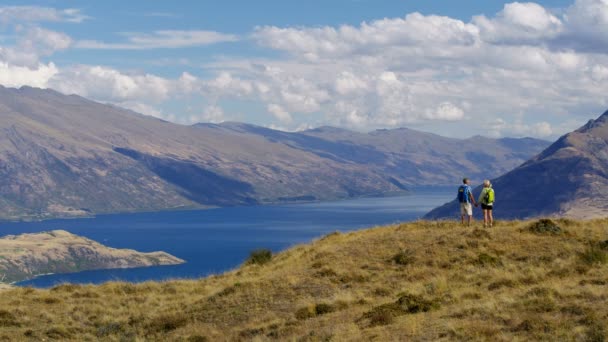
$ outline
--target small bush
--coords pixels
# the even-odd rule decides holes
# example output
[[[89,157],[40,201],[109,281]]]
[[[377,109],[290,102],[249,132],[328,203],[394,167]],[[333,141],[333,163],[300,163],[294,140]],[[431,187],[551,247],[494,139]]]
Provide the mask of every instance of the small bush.
[[[588,265],[604,264],[608,263],[608,252],[602,248],[600,244],[590,244],[588,248],[580,254],[581,261]]]
[[[556,235],[562,233],[562,229],[553,221],[549,219],[541,219],[531,224],[528,228],[528,232],[529,231],[536,234],[545,234]]]
[[[321,315],[333,312],[335,309],[332,305],[324,303],[320,303],[315,306],[315,311],[316,315]]]
[[[596,323],[589,327],[586,332],[585,341],[592,342],[603,342],[607,340],[608,338],[608,334],[606,334],[606,330],[604,326],[598,323]]]
[[[209,340],[206,336],[196,335],[192,335],[186,340],[189,342],[208,342]]]
[[[21,326],[20,325],[16,318],[14,314],[6,310],[0,310],[0,327],[19,326]]]
[[[488,285],[488,290],[492,291],[497,290],[503,287],[513,288],[516,284],[514,280],[508,279],[500,279],[494,282],[493,282]]]
[[[467,292],[462,295],[461,298],[467,300],[478,300],[484,297],[479,293],[475,292]]]
[[[474,229],[470,234],[470,235],[472,238],[483,239],[491,239],[491,237],[490,233],[486,230],[478,229]]]
[[[47,336],[52,339],[64,340],[72,337],[72,334],[65,327],[61,326],[57,326],[47,330],[46,333]]]
[[[514,328],[514,331],[521,331],[530,333],[541,332],[549,333],[554,330],[554,329],[550,322],[546,321],[542,317],[538,316],[534,316],[524,320]]]
[[[309,306],[298,309],[295,314],[296,318],[302,320],[314,317],[319,316],[343,309],[347,307],[347,303],[339,301],[333,304],[325,303],[320,303],[313,306]]]
[[[382,297],[388,296],[392,293],[391,292],[389,289],[383,288],[377,288],[373,291],[373,295],[375,296]]]
[[[550,288],[542,287],[534,287],[525,294],[525,297],[529,298],[536,297],[552,297],[559,298],[562,296],[555,290]]]
[[[78,289],[82,287],[81,286],[76,284],[60,284],[62,285],[58,285],[50,289],[51,291],[56,292],[66,292],[70,293],[73,292]]]
[[[174,313],[172,314],[166,314],[158,316],[152,319],[148,325],[150,331],[167,332],[172,331],[184,326],[188,323],[189,319],[185,314],[179,313]]]
[[[523,301],[523,306],[526,310],[539,313],[543,313],[555,311],[558,308],[554,300],[548,297],[538,297]]]
[[[295,314],[295,317],[299,320],[303,320],[311,318],[316,316],[315,312],[314,307],[310,306],[306,306],[308,307],[303,307],[297,310]]]
[[[408,250],[402,250],[396,254],[392,257],[392,261],[399,265],[407,266],[408,265],[414,262],[414,257],[412,251]]]
[[[379,310],[372,312],[369,317],[370,322],[370,326],[379,326],[392,324],[396,316],[392,311],[388,310]]]
[[[337,274],[333,269],[329,268],[324,268],[320,270],[316,272],[315,271],[315,275],[321,277],[333,277],[337,276]]]
[[[498,266],[502,265],[502,263],[499,257],[492,256],[488,254],[484,253],[480,253],[477,258],[476,263],[479,265],[484,267],[491,266]]]
[[[104,324],[98,327],[97,332],[97,336],[99,337],[110,336],[108,335],[118,334],[123,332],[123,326],[119,323],[113,323],[115,322],[111,323]]]
[[[437,301],[428,300],[420,296],[409,294],[402,294],[396,302],[384,304],[376,307],[363,315],[362,319],[369,319],[370,324],[371,326],[382,325],[386,325],[392,323],[393,319],[396,317],[408,314],[414,314],[422,312],[426,312],[437,309],[441,306]]]
[[[255,264],[262,265],[266,264],[272,260],[272,251],[268,249],[258,249],[251,252],[249,257],[247,261],[248,264]]]

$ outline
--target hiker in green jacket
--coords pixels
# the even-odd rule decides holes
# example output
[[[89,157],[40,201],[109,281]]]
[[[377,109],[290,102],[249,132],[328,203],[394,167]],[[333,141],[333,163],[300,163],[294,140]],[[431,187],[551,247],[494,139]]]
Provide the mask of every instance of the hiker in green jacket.
[[[493,216],[492,212],[495,199],[495,195],[490,180],[484,180],[483,184],[483,188],[479,196],[478,202],[480,203],[484,216],[484,228],[492,227],[493,223]]]

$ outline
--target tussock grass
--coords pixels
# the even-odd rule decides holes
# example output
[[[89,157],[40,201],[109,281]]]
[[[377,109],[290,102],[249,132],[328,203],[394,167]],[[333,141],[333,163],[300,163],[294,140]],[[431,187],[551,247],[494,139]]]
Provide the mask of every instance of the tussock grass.
[[[0,292],[0,340],[134,341],[155,340],[171,341],[278,340],[321,341],[382,340],[493,340],[497,341],[560,340],[603,341],[607,338],[606,323],[608,319],[608,264],[605,260],[608,249],[608,220],[580,221],[556,220],[560,233],[548,230],[533,231],[529,228],[539,222],[502,221],[486,231],[480,227],[465,228],[454,222],[418,222],[382,227],[350,233],[330,234],[309,245],[302,245],[274,255],[262,263],[245,261],[241,267],[231,272],[203,279],[135,284],[111,283],[100,285],[61,285],[49,290],[18,288]]]

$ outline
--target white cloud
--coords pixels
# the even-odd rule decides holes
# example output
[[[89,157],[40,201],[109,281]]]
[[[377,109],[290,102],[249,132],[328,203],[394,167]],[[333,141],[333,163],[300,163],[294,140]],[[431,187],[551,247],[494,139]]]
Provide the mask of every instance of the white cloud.
[[[191,117],[190,123],[205,122],[218,123],[225,121],[225,116],[224,112],[222,108],[216,105],[208,105],[204,110],[202,116],[198,117]]]
[[[270,113],[277,119],[281,122],[288,123],[292,121],[292,117],[291,117],[290,113],[285,110],[279,105],[272,103],[268,105],[267,109],[269,113]]]
[[[513,122],[508,122],[501,118],[497,118],[486,124],[487,134],[494,137],[509,136],[532,136],[542,138],[546,138],[552,136],[554,133],[554,127],[548,122],[544,121],[532,123],[524,123],[521,117],[517,117]]]
[[[19,30],[15,46],[10,46],[6,47],[0,46],[0,60],[18,66],[26,66],[34,68],[38,65],[41,57],[49,56],[58,51],[67,49],[71,44],[72,41],[70,37],[63,33],[49,30],[38,27],[30,27],[28,28]]]
[[[59,9],[47,7],[33,6],[0,6],[0,24],[5,25],[11,23],[36,22],[70,22],[79,23],[89,18],[89,17],[83,14],[80,9],[69,8],[67,9]]]
[[[172,88],[171,81],[151,74],[137,74],[129,75],[114,69],[100,66],[90,66],[82,65],[67,68],[58,73],[48,82],[48,86],[66,94],[76,94],[94,99],[100,101],[113,103],[131,101],[144,101],[150,103],[159,103],[167,98]]]
[[[121,107],[128,109],[138,113],[155,117],[163,119],[167,119],[167,116],[161,112],[158,108],[148,105],[144,103],[127,101],[125,102],[119,102],[115,104]]]
[[[186,31],[182,30],[161,30],[150,33],[143,33],[139,32],[131,33],[122,33],[121,35],[126,37],[127,41],[123,43],[109,43],[92,40],[83,40],[79,41],[74,45],[78,48],[87,49],[105,49],[128,50],[135,50],[173,48],[180,48],[209,45],[224,42],[234,42],[238,40],[238,36],[213,31],[193,30]]]
[[[20,87],[25,85],[35,87],[46,88],[49,80],[59,72],[58,68],[53,63],[45,64],[40,64],[34,68],[27,68],[29,67],[11,65],[5,62],[0,62],[0,85],[8,87]]]
[[[464,111],[460,108],[456,106],[449,102],[445,102],[440,104],[434,109],[430,109],[425,112],[425,117],[432,120],[436,120],[455,121],[462,120],[465,118]]]
[[[535,3],[525,3],[513,2],[505,5],[503,10],[494,18],[490,19],[484,16],[477,16],[473,18],[473,22],[479,29],[481,38],[487,42],[496,43],[519,44],[537,42],[540,40],[553,38],[559,34],[562,30],[562,21],[543,7]]]
[[[600,51],[604,53],[608,52],[607,43],[608,45],[608,1],[604,0],[576,0],[575,3],[568,8],[565,15],[565,22],[568,29],[563,38],[559,43],[575,49],[591,51],[593,52]]]
[[[396,46],[414,46],[422,44],[449,44],[467,46],[475,43],[478,31],[474,25],[466,24],[462,21],[442,16],[424,16],[419,13],[412,13],[403,18],[377,20],[370,23],[362,23],[360,27],[345,25],[338,28],[331,27],[303,28],[282,28],[271,26],[257,27],[252,36],[259,44],[287,52],[295,56],[301,56],[309,60],[317,60],[321,58],[362,54],[367,54],[374,51],[379,52],[385,47]]]

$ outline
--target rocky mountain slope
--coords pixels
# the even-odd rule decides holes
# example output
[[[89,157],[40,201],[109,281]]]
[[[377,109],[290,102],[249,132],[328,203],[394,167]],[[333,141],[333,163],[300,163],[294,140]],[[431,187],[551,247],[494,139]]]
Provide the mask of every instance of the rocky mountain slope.
[[[182,263],[185,261],[163,252],[143,253],[126,249],[117,249],[106,247],[96,242],[61,230],[32,234],[11,235],[0,238],[0,283],[8,283],[32,278],[38,275],[50,273],[66,273],[97,269],[126,268],[165,265],[173,265]]]
[[[494,180],[493,184],[496,192],[497,200],[495,212],[501,218],[525,218],[539,216],[558,216],[576,218],[608,217],[608,111],[595,120],[590,120],[586,125],[562,137],[541,153],[517,168]],[[430,219],[456,217],[458,204],[454,201],[431,211],[426,217]],[[480,187],[474,193],[479,193]]]
[[[407,130],[378,131],[367,134],[327,128],[298,133],[288,133],[242,124],[182,126],[112,106],[101,104],[73,95],[67,96],[54,91],[24,87],[19,89],[0,87],[0,219],[37,219],[61,216],[79,216],[99,213],[238,205],[305,200],[324,200],[403,191],[411,184],[450,184],[463,173],[481,175],[481,170],[502,173],[540,151],[546,142],[529,139],[509,141],[479,138],[463,141]]]
[[[377,174],[383,175],[401,189],[413,185],[448,185],[465,175],[475,179],[482,179],[491,175],[500,175],[514,168],[549,145],[546,141],[530,138],[515,139],[511,138],[495,139],[477,136],[466,139],[449,138],[405,128],[386,130],[378,130],[367,133],[356,132],[333,127],[322,127],[301,132],[284,132],[247,124],[228,122],[217,125],[209,124],[200,124],[194,125],[206,132],[221,130],[227,135],[253,136],[264,137],[267,141],[312,154],[325,159],[348,165],[362,165]]]

